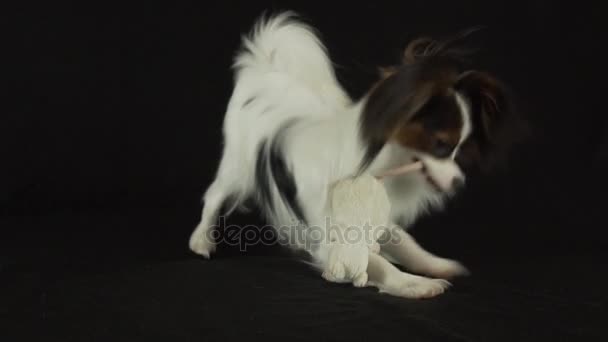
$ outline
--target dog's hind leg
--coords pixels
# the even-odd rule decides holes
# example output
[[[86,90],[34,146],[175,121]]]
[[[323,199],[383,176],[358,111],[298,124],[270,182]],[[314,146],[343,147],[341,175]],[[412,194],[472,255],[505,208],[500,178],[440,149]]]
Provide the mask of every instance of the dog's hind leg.
[[[208,259],[215,250],[215,246],[216,242],[212,235],[213,231],[212,230],[213,226],[216,222],[222,204],[229,194],[224,187],[223,184],[216,179],[207,190],[204,197],[204,204],[201,216],[201,220],[191,235],[189,242],[189,248],[195,253],[203,256]]]
[[[241,200],[246,194],[245,188],[246,184],[236,171],[240,169],[234,166],[236,161],[231,154],[223,155],[216,178],[206,191],[204,195],[204,205],[202,210],[201,219],[199,223],[193,232],[190,237],[189,244],[190,249],[195,253],[207,258],[215,251],[216,242],[212,235],[214,227],[223,204],[229,200],[233,200],[233,207],[239,205]]]

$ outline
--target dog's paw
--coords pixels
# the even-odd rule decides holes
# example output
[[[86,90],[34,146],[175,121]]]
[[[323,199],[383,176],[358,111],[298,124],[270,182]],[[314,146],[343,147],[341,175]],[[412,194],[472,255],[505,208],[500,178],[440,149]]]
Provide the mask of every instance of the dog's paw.
[[[340,283],[347,283],[352,282],[355,286],[362,287],[367,283],[367,268],[369,256],[369,250],[368,246],[361,244],[331,244],[329,248],[328,260],[322,275],[328,281]]]
[[[215,252],[216,244],[210,234],[206,234],[208,230],[198,227],[192,234],[189,241],[189,247],[191,251],[208,259],[213,252]]]
[[[470,271],[464,266],[460,262],[453,260],[441,258],[437,258],[432,261],[424,273],[429,276],[436,278],[448,279],[452,279],[457,277],[466,276],[470,275]]]
[[[380,293],[386,293],[395,296],[413,299],[421,299],[430,298],[443,294],[451,285],[451,283],[443,279],[435,279],[412,275],[404,275],[403,279],[399,282],[390,286],[379,286]]]
[[[402,285],[395,290],[397,290],[396,294],[402,297],[419,299],[435,297],[445,292],[451,285],[451,283],[443,279],[434,279],[421,277],[418,279],[404,281]]]

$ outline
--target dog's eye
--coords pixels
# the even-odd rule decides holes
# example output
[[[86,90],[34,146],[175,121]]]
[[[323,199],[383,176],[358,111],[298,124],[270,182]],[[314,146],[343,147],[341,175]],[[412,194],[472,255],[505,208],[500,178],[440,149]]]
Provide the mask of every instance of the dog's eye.
[[[449,157],[454,149],[455,146],[449,142],[445,140],[438,138],[436,138],[434,142],[432,150],[432,154],[438,158],[445,158]]]

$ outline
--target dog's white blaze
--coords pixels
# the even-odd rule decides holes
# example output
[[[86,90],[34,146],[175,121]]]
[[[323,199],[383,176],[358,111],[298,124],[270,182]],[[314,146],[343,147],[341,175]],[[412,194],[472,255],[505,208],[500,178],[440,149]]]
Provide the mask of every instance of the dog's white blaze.
[[[459,149],[462,144],[468,137],[471,134],[472,130],[471,114],[469,106],[461,94],[455,92],[455,98],[457,103],[459,107],[462,118],[463,124],[461,130],[461,134],[459,142],[457,146],[454,150],[452,156],[453,160],[457,154]]]
[[[461,115],[462,119],[461,134],[457,145],[449,159],[438,159],[431,156],[421,156],[421,159],[425,164],[430,174],[439,187],[444,191],[450,191],[451,189],[453,180],[457,178],[465,178],[459,166],[454,161],[455,158],[462,144],[472,132],[472,126],[470,109],[468,104],[462,95],[458,93],[454,93]]]

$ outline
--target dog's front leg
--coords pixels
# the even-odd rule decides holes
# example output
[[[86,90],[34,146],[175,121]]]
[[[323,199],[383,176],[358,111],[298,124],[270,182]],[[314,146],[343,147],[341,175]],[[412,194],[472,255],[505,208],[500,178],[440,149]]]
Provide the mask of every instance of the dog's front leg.
[[[381,253],[386,256],[392,261],[401,265],[413,272],[437,278],[449,279],[458,276],[468,275],[470,273],[460,262],[437,256],[425,250],[416,242],[414,238],[403,229],[397,225],[393,225],[386,232],[381,242]]]
[[[371,286],[376,287],[383,293],[387,293],[394,296],[419,299],[420,298],[431,298],[443,293],[452,285],[446,280],[429,278],[403,272],[398,269],[387,260],[380,255],[370,253],[367,272],[369,280],[366,286]]]

